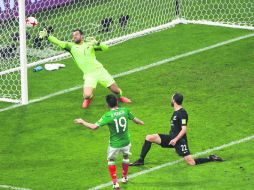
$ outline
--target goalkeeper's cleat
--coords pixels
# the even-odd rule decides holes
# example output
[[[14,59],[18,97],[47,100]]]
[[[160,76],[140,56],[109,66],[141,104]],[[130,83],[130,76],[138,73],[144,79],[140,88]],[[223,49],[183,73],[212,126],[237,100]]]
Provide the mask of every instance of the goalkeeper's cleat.
[[[118,183],[116,182],[117,183],[113,183],[113,189],[120,189],[120,187]]]
[[[128,178],[126,177],[122,177],[121,182],[123,183],[127,183],[128,182]]]
[[[46,28],[43,29],[43,30],[39,32],[39,37],[40,39],[44,39],[44,38],[48,37],[48,33]]]
[[[209,159],[213,161],[217,161],[222,162],[224,160],[222,158],[215,155],[211,155],[210,154]]]
[[[119,98],[118,101],[124,103],[131,103],[131,100],[126,97],[123,97],[123,96]]]
[[[84,109],[88,108],[90,103],[91,103],[92,99],[85,99],[82,105],[83,110]]]
[[[138,160],[134,162],[129,164],[129,166],[143,166],[144,164],[144,160],[138,159]]]

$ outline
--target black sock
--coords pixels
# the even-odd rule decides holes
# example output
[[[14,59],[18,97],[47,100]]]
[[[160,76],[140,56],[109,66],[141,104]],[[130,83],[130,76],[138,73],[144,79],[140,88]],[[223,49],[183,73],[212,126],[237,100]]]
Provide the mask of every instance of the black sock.
[[[198,159],[194,159],[196,164],[197,165],[209,162],[213,161],[209,158],[196,158]]]
[[[149,141],[145,140],[144,144],[143,145],[139,160],[142,160],[142,162],[145,158],[151,147],[151,144],[153,144]]]

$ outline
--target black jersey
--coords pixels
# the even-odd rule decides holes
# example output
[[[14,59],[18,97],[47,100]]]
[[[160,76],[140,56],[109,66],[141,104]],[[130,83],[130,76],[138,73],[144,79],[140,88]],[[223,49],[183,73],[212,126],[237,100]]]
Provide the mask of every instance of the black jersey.
[[[183,108],[180,109],[176,111],[175,110],[171,118],[171,128],[169,134],[170,132],[170,137],[173,139],[174,138],[178,135],[182,128],[182,126],[187,126],[188,120],[188,115],[185,109]],[[186,139],[187,141],[187,138],[186,133],[182,138]]]

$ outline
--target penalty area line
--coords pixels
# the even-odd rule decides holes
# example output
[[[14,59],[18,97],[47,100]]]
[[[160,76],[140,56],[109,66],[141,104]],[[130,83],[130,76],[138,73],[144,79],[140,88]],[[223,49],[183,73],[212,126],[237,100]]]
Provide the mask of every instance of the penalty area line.
[[[199,152],[193,155],[194,158],[209,153],[216,151],[242,143],[254,139],[254,135],[247,137],[242,139],[230,142],[231,143],[224,144],[220,146],[205,150],[206,151]],[[164,163],[166,164],[158,165],[158,166],[135,173],[132,174],[127,177],[130,179],[135,178],[141,175],[142,175],[159,170],[160,169],[170,166],[175,165],[183,161],[183,159],[179,159],[172,162]],[[87,190],[96,190],[104,188],[112,185],[112,182],[109,182],[93,187]],[[119,181],[122,179],[118,179]]]
[[[113,75],[113,78],[117,78],[125,76],[142,71],[155,67],[183,58],[213,49],[238,41],[252,37],[254,37],[254,33],[250,33],[252,34],[245,35],[235,38],[218,43],[215,44],[210,46],[185,53],[175,56],[156,62],[143,66],[138,67],[125,72],[120,73]],[[30,104],[42,101],[56,96],[71,92],[82,88],[83,86],[84,85],[79,85],[74,87],[56,92],[45,96],[30,100],[28,103],[29,104]],[[2,112],[20,107],[25,105],[17,104],[19,105],[14,105],[4,108],[0,109],[0,112]]]
[[[0,185],[0,188],[10,189],[15,190],[31,190],[33,189],[26,188],[16,187],[8,185]]]

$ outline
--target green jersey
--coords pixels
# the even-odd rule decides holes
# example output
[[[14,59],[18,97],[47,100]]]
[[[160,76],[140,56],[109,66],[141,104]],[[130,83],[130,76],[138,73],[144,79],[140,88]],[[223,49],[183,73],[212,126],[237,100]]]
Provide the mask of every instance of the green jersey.
[[[97,45],[93,43],[89,42],[84,42],[80,44],[77,44],[73,42],[69,42],[61,41],[56,38],[52,36],[49,36],[48,39],[51,42],[57,45],[63,49],[67,51],[71,54],[74,61],[77,65],[83,72],[85,74],[90,73],[94,71],[99,68],[103,68],[102,64],[97,60],[95,54],[95,50],[101,50],[103,51],[108,49],[108,46],[102,43],[99,44],[101,45]]]
[[[110,111],[104,114],[99,121],[96,122],[96,125],[100,127],[107,125],[108,125],[110,133],[110,146],[113,148],[119,148],[124,147],[130,144],[130,136],[128,130],[128,120],[133,120],[134,118],[133,114],[126,108],[116,108],[118,109],[113,109]]]

